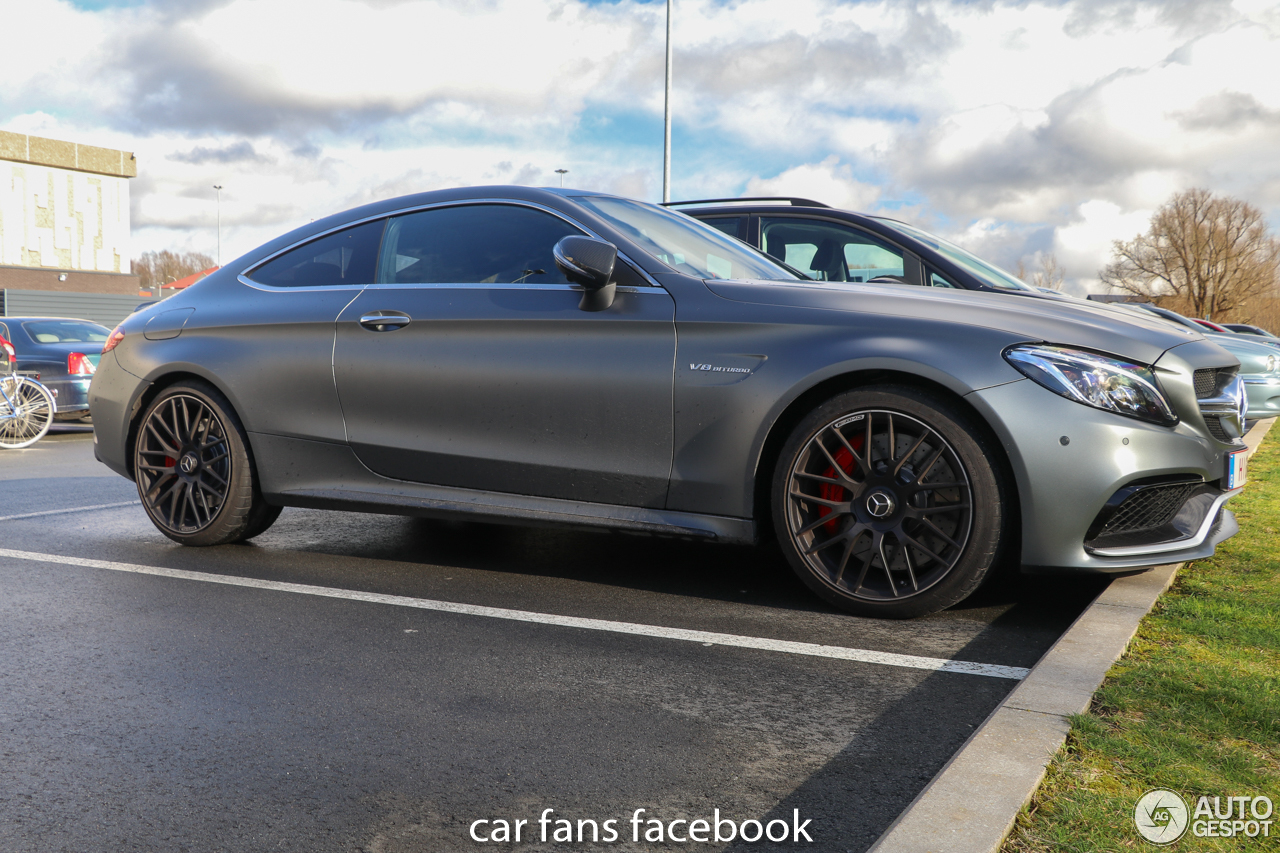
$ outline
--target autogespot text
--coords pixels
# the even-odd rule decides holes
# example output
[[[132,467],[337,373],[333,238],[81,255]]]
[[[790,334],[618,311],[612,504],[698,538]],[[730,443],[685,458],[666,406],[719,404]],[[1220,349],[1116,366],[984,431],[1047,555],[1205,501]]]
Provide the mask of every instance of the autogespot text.
[[[1223,798],[1202,796],[1198,799],[1191,826],[1192,835],[1199,837],[1215,837],[1230,838],[1242,836],[1251,838],[1260,837],[1270,837],[1273,811],[1273,804],[1269,797],[1232,796]]]

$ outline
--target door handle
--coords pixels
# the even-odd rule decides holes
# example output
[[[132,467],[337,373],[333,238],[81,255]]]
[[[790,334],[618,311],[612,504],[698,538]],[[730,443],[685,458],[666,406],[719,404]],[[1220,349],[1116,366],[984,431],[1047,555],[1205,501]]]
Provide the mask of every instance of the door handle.
[[[361,326],[372,331],[381,332],[395,331],[411,323],[411,318],[402,312],[390,311],[373,311],[360,316],[359,321]]]

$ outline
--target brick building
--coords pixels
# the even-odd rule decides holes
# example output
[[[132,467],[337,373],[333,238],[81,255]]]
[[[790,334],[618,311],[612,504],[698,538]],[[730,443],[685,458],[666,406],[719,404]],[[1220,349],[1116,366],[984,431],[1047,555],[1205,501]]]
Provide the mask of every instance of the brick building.
[[[49,291],[138,295],[138,278],[130,273],[129,181],[138,174],[133,153],[0,131],[0,290]]]

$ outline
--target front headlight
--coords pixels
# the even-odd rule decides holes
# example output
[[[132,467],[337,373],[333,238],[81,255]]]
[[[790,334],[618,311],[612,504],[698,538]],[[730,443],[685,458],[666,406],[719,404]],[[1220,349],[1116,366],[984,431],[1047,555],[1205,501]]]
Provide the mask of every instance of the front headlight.
[[[1163,425],[1174,425],[1179,420],[1156,383],[1154,373],[1150,367],[1079,350],[1049,345],[1026,344],[1008,348],[1004,353],[1006,360],[1024,375],[1059,395],[1093,407]]]

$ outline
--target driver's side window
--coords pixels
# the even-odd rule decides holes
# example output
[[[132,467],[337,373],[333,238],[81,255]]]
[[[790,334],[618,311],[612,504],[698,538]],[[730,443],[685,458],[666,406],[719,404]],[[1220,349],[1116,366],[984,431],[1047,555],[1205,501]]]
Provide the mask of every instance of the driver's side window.
[[[485,283],[568,284],[568,280],[556,266],[551,250],[562,237],[583,233],[556,216],[531,208],[508,204],[473,204],[431,209],[391,218],[383,241],[378,274],[378,283]]]
[[[761,217],[762,246],[767,253],[819,281],[846,282],[865,282],[875,280],[906,284],[904,254],[856,229],[834,223],[789,217]]]

